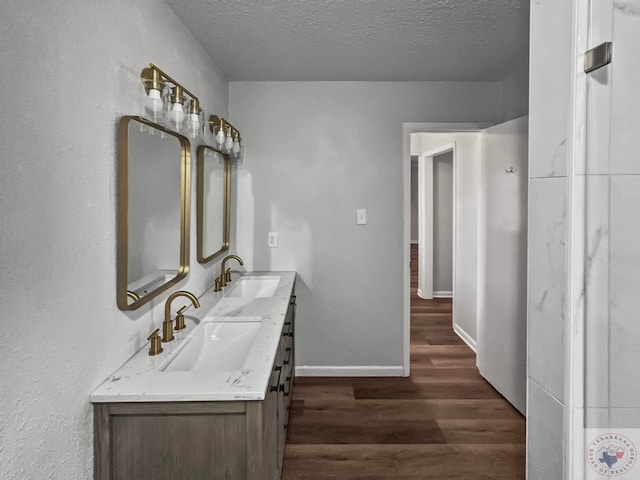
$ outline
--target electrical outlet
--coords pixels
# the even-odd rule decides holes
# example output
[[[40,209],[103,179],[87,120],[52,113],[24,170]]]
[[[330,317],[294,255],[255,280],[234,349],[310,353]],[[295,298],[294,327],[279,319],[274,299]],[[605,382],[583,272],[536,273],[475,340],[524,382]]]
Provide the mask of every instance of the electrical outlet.
[[[268,232],[268,247],[270,248],[274,248],[278,247],[278,233],[276,232]]]
[[[357,224],[360,225],[366,225],[367,223],[367,214],[366,209],[358,209],[356,210],[356,214]]]

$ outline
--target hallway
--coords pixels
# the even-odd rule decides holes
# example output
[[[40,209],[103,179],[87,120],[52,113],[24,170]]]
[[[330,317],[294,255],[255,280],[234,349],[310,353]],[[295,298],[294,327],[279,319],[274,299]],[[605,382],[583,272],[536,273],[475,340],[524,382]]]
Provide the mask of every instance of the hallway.
[[[411,310],[411,376],[407,378],[296,378],[294,387],[283,473],[283,480],[374,479],[420,480],[429,479],[478,480],[482,479],[511,480],[524,479],[525,451],[525,419],[481,377],[475,367],[475,354],[456,336],[451,327],[451,300],[425,301],[416,296],[417,272],[412,271]],[[412,247],[412,266],[417,265],[415,248]]]

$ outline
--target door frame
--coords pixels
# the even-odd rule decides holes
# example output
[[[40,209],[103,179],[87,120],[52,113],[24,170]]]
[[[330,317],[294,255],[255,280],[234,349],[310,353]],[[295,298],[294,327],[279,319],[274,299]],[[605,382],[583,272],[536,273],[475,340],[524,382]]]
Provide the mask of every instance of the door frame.
[[[404,261],[403,275],[403,375],[407,378],[410,374],[410,254],[411,232],[411,133],[443,133],[466,132],[478,132],[492,125],[492,123],[453,123],[431,122],[403,122],[402,156],[403,174],[403,217],[404,221],[403,242],[402,248]]]
[[[435,187],[433,173],[434,157],[451,152],[453,157],[452,187],[453,191],[452,209],[452,296],[455,296],[456,222],[455,214],[456,208],[456,141],[445,144],[435,149],[420,154],[418,161],[419,178],[418,183],[419,196],[418,205],[418,266],[418,296],[424,299],[434,299],[434,287],[433,269],[434,259],[434,213],[433,203]],[[430,199],[432,208],[427,208]]]

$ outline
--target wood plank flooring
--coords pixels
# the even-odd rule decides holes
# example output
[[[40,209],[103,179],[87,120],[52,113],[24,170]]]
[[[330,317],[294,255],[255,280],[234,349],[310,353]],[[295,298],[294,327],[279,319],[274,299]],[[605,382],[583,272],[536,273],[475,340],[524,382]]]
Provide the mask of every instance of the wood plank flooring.
[[[480,376],[475,365],[475,355],[454,333],[451,326],[451,300],[425,301],[416,296],[417,272],[412,271],[411,312],[411,376],[407,378],[295,378],[282,480],[327,480],[342,479],[365,480],[423,480],[427,479],[450,480],[519,480],[525,478],[525,419]],[[417,250],[412,246],[412,257],[417,257]],[[416,258],[412,258],[412,265],[417,265]]]

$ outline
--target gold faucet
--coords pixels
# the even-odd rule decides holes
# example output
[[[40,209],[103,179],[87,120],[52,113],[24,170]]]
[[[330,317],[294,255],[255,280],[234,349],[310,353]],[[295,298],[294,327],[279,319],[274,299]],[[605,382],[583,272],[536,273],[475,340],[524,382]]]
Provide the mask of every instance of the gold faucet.
[[[238,261],[240,265],[244,265],[243,260],[239,256],[235,255],[228,255],[222,260],[221,267],[221,273],[219,278],[221,287],[226,287],[227,282],[231,281],[231,275],[230,268],[226,270],[226,262],[231,259],[234,259]]]
[[[200,304],[197,298],[191,293],[187,291],[176,291],[167,298],[165,305],[165,319],[163,323],[163,331],[162,342],[169,342],[174,339],[173,330],[173,322],[171,316],[171,304],[174,299],[180,296],[186,297],[190,299],[195,308],[199,308]]]

